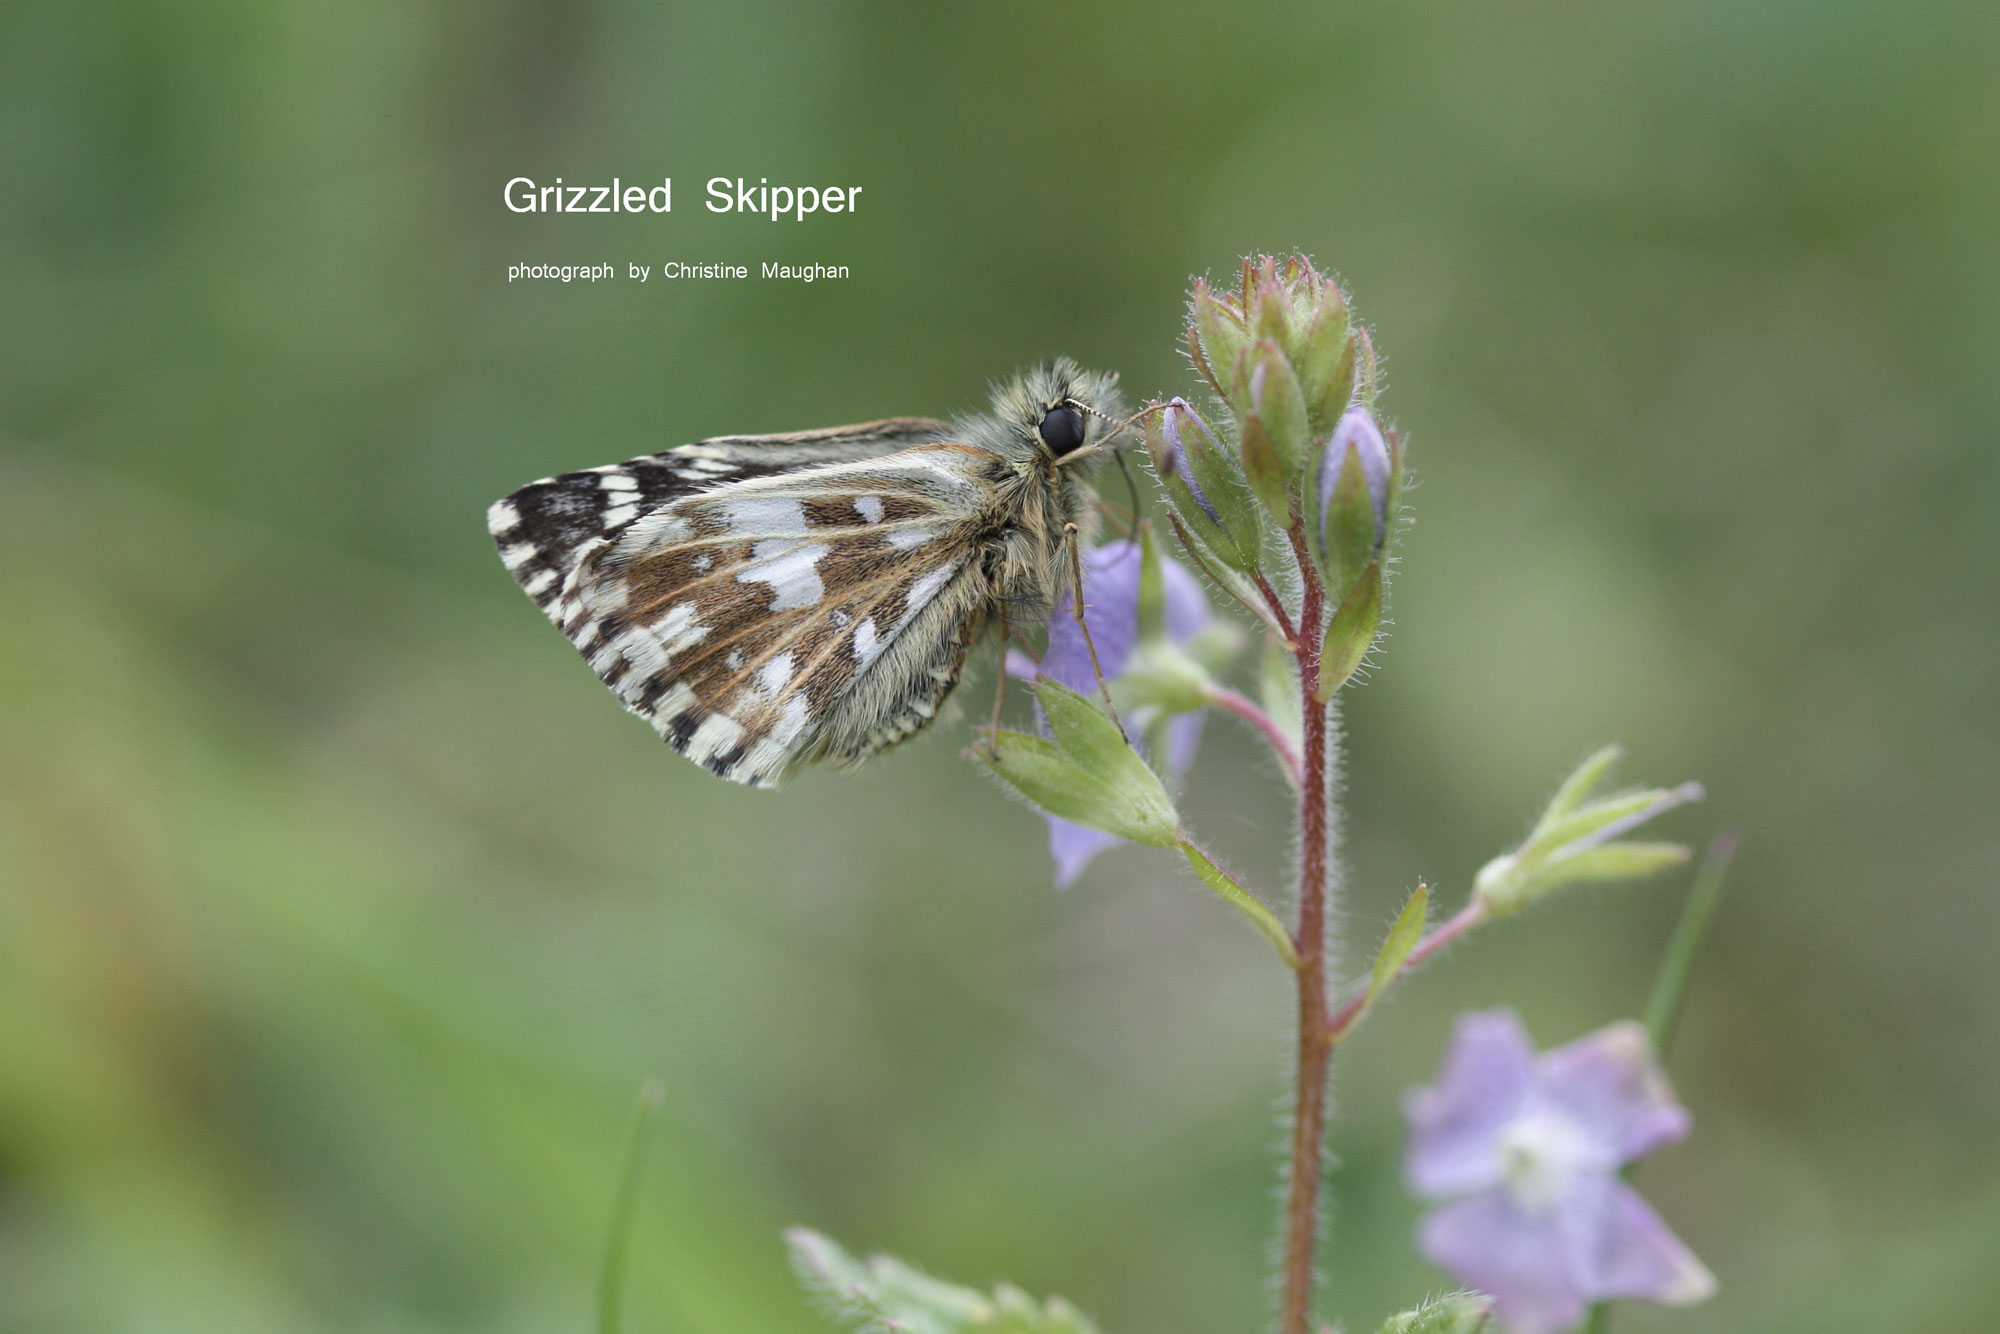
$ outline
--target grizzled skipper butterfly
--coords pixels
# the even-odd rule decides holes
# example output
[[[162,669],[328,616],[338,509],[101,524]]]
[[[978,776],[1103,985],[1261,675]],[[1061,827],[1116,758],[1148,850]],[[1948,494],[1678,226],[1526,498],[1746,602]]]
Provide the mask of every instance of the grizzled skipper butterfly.
[[[793,434],[716,437],[628,461],[533,482],[491,506],[488,526],[515,581],[574,644],[629,711],[646,718],[670,746],[718,776],[754,786],[775,786],[802,764],[822,760],[850,767],[924,728],[956,684],[970,647],[1012,608],[1041,615],[1066,577],[1064,545],[1090,537],[1096,519],[1087,483],[1122,411],[1115,378],[1056,358],[996,388],[991,412],[950,422],[905,417]]]

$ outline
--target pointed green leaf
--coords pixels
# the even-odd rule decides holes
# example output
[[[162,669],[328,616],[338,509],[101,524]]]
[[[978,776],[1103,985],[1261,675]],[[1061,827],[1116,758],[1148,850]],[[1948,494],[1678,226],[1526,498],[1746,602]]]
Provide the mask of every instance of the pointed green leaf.
[[[1328,624],[1322,645],[1317,696],[1323,703],[1352,678],[1372,644],[1379,627],[1381,604],[1381,566],[1372,562],[1365,569]]]
[[[974,755],[1000,779],[1045,813],[1149,846],[1165,846],[1172,843],[1178,820],[1159,780],[1140,762],[1137,769],[1146,776],[1142,784],[1115,784],[1078,763],[1064,747],[1039,737],[1002,729],[993,748],[975,748]]]
[[[1471,1294],[1452,1294],[1425,1302],[1421,1307],[1392,1317],[1380,1327],[1378,1334],[1500,1334],[1490,1322],[1492,1302],[1487,1296]]]
[[[1428,914],[1429,892],[1428,887],[1420,883],[1406,903],[1390,929],[1372,967],[1370,981],[1364,1007],[1372,1005],[1379,994],[1397,977],[1409,955],[1421,938]]]
[[[803,1285],[832,1317],[862,1334],[1098,1334],[1096,1325],[1065,1300],[1053,1297],[1041,1304],[1013,1285],[999,1285],[991,1295],[937,1279],[894,1257],[878,1255],[861,1262],[825,1236],[797,1227],[785,1234],[794,1269]]]
[[[1173,842],[1178,825],[1177,813],[1159,778],[1124,737],[1117,724],[1093,702],[1045,676],[1036,682],[1035,691],[1055,739],[1070,761],[1109,791],[1115,800],[1106,807],[1106,814],[1076,821],[1149,846],[1164,847]]]
[[[1287,967],[1295,971],[1299,968],[1300,962],[1289,932],[1270,910],[1244,887],[1230,876],[1192,842],[1181,840],[1179,846],[1192,869],[1211,889],[1245,916],[1258,931],[1270,941]]]

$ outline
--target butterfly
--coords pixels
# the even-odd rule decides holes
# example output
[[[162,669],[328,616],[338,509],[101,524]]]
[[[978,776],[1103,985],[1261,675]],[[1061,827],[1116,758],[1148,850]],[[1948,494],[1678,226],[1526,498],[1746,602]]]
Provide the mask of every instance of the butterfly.
[[[850,767],[925,728],[958,681],[968,653],[992,624],[1043,613],[1066,578],[1065,542],[1087,542],[1096,521],[1089,484],[1123,413],[1115,375],[1089,372],[1059,357],[995,387],[990,412],[952,421],[905,417],[781,435],[719,437],[526,485],[489,508],[489,529],[514,580],[575,646],[629,711],[646,718],[671,747],[719,777],[758,787],[776,786],[807,762]]]

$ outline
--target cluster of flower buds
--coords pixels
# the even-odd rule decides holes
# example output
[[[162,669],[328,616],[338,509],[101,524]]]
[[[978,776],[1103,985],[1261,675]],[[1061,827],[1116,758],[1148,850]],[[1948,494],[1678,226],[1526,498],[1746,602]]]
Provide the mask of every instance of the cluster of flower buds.
[[[1220,291],[1197,279],[1191,299],[1188,347],[1196,368],[1218,395],[1209,418],[1185,400],[1176,398],[1149,417],[1148,440],[1153,462],[1172,506],[1174,527],[1190,551],[1226,587],[1259,571],[1271,532],[1288,534],[1299,557],[1314,567],[1337,611],[1328,626],[1321,691],[1330,695],[1358,665],[1379,625],[1383,555],[1394,524],[1403,478],[1401,445],[1373,416],[1377,361],[1367,331],[1354,321],[1342,288],[1300,256],[1281,261],[1268,256],[1244,263],[1240,289]]]

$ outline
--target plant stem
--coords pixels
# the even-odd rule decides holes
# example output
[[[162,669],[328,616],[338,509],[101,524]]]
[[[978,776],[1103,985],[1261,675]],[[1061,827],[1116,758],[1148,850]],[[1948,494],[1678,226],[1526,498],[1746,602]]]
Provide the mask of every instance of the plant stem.
[[[1303,780],[1301,760],[1290,740],[1263,708],[1242,694],[1222,687],[1212,687],[1207,694],[1207,703],[1233,714],[1252,725],[1267,741],[1284,767],[1294,789],[1302,788]]]
[[[1299,917],[1293,945],[1299,958],[1296,1075],[1281,1282],[1279,1334],[1310,1334],[1315,1279],[1328,1068],[1332,1045],[1327,1012],[1327,890],[1330,839],[1328,794],[1329,740],[1326,705],[1317,699],[1320,669],[1320,633],[1325,614],[1325,593],[1304,542],[1302,525],[1295,520],[1288,533],[1300,573],[1303,592],[1295,644],[1301,695],[1303,781],[1299,790]]]
[[[1394,975],[1399,978],[1421,964],[1439,950],[1486,920],[1486,910],[1482,902],[1475,898],[1450,919],[1422,938],[1405,959]],[[1329,1022],[1330,1042],[1336,1045],[1350,1034],[1365,1010],[1368,998],[1368,986],[1364,984],[1333,1015]]]

